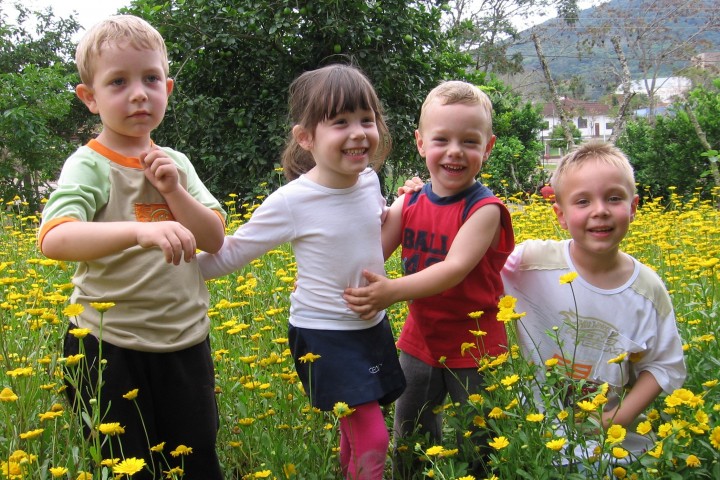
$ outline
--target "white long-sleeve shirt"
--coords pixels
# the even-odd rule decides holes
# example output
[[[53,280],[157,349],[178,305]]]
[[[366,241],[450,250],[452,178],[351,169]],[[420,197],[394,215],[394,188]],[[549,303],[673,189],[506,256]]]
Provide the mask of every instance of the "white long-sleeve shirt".
[[[358,330],[372,327],[382,320],[385,311],[381,312],[372,320],[363,320],[347,307],[342,295],[345,288],[366,285],[362,274],[363,268],[384,276],[384,260],[381,243],[381,225],[387,209],[386,202],[381,193],[377,174],[371,169],[366,169],[353,187],[345,189],[332,189],[324,187],[303,176],[281,187],[271,194],[253,214],[250,220],[238,228],[234,235],[226,237],[223,247],[217,254],[200,254],[197,259],[205,279],[220,277],[239,269],[268,251],[284,243],[291,243],[295,256],[298,270],[295,290],[291,295],[290,324],[302,328],[336,330]]]

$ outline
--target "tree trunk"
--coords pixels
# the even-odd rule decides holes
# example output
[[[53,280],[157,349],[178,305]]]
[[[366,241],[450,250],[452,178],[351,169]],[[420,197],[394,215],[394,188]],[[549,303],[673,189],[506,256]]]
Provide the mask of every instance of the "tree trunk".
[[[611,40],[622,69],[622,73],[621,80],[623,88],[623,101],[619,109],[613,125],[613,131],[609,138],[609,142],[614,144],[622,133],[624,129],[627,117],[627,110],[635,93],[631,91],[631,77],[628,65],[627,60],[621,47],[619,36],[612,36]]]
[[[685,108],[689,119],[695,130],[697,136],[706,152],[713,152],[714,150],[707,140],[706,134],[699,123],[692,109],[690,104],[686,103]],[[714,181],[715,187],[720,186],[720,172],[718,171],[717,160],[718,160],[716,155],[708,155],[710,170]]]
[[[568,123],[567,117],[553,80],[539,39],[536,33],[532,33],[531,37],[535,46],[538,58],[542,67],[543,71],[552,101],[559,116],[565,139],[569,150],[574,144],[574,140],[573,133]]]

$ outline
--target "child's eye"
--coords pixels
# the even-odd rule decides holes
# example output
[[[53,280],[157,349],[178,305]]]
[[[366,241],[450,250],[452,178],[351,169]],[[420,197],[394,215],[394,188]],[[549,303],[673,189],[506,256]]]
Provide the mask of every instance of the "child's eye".
[[[124,84],[124,79],[122,78],[116,78],[118,79],[114,79],[109,83],[112,85],[116,86],[120,86]]]
[[[146,82],[149,83],[155,83],[160,81],[160,76],[156,75],[148,75],[146,78]]]

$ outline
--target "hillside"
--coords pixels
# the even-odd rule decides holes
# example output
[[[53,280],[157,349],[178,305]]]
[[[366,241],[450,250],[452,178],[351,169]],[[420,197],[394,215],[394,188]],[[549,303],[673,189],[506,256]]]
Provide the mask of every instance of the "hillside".
[[[509,54],[520,52],[524,59],[523,64],[525,76],[536,74],[535,83],[540,75],[540,65],[530,36],[533,31],[538,32],[554,78],[559,82],[578,76],[585,84],[585,98],[596,99],[614,89],[620,81],[613,71],[619,68],[618,60],[608,39],[604,44],[580,47],[580,39],[587,39],[587,34],[592,28],[600,25],[611,17],[608,9],[620,10],[642,28],[650,21],[651,12],[647,12],[648,5],[656,2],[632,0],[613,0],[602,5],[580,11],[578,22],[572,27],[557,19],[551,19],[530,29],[521,32],[521,42],[510,50]],[[709,15],[717,16],[717,6],[713,0],[701,0],[694,4],[702,9],[693,15],[679,17],[675,19],[668,19],[665,25],[675,40],[682,39],[698,31],[699,26],[707,22]],[[656,76],[669,76],[677,74],[689,65],[689,55],[681,54],[663,63]],[[720,27],[716,18],[715,27],[702,36],[703,44],[697,51],[720,51]],[[632,79],[640,79],[641,74],[636,60],[627,53]],[[622,22],[612,22],[616,26]]]

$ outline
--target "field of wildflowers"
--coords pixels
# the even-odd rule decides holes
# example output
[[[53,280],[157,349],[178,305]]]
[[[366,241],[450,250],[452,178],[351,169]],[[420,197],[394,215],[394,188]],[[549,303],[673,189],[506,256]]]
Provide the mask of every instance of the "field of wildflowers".
[[[456,431],[469,441],[489,426],[491,433],[486,445],[492,460],[488,479],[613,478],[653,479],[720,478],[720,345],[716,333],[720,300],[720,216],[716,201],[693,197],[662,200],[645,197],[622,249],[656,269],[670,290],[685,348],[689,376],[683,389],[661,397],[647,412],[647,419],[636,426],[636,432],[654,438],[656,447],[635,459],[619,446],[627,431],[617,425],[603,432],[595,428],[590,415],[603,405],[602,391],[584,396],[578,387],[577,409],[549,408],[542,413],[528,404],[533,368],[519,355],[512,335],[508,355],[477,360],[488,381],[488,388],[472,395],[467,405],[446,405],[446,443],[430,446],[418,438],[401,448],[400,454],[418,456],[429,478],[471,480],[457,454]],[[122,435],[122,425],[103,422],[102,415],[89,407],[80,420],[68,407],[63,392],[65,381],[72,381],[72,368],[81,366],[83,358],[63,358],[61,344],[68,320],[78,313],[77,306],[68,304],[74,265],[43,258],[35,244],[38,216],[17,200],[3,201],[0,216],[2,247],[0,254],[0,479],[82,479],[129,478],[144,465],[136,459],[98,459],[96,453],[105,435]],[[289,291],[293,288],[295,267],[290,250],[283,248],[271,252],[236,274],[210,282],[213,349],[217,374],[217,396],[222,419],[218,446],[228,479],[340,479],[337,457],[336,418],[349,413],[340,404],[334,413],[323,413],[310,408],[295,373],[286,338]],[[540,197],[520,198],[507,198],[514,207],[513,218],[517,239],[565,237],[556,224],[550,205]],[[230,214],[227,231],[233,232],[252,211],[254,205],[237,205],[232,197],[225,203]],[[400,303],[388,310],[394,329],[399,333],[406,311]],[[192,446],[167,446],[168,460],[190,454]],[[82,421],[92,424],[97,435],[87,441],[79,427]],[[562,381],[562,374],[547,364],[549,383]],[[396,257],[388,265],[388,275],[401,275]],[[181,478],[181,472],[168,464],[166,478]],[[143,392],[133,391],[127,394],[128,402]],[[112,303],[95,305],[96,309],[112,308]],[[389,406],[386,417],[391,425],[392,410]],[[472,423],[478,430],[465,431]]]

